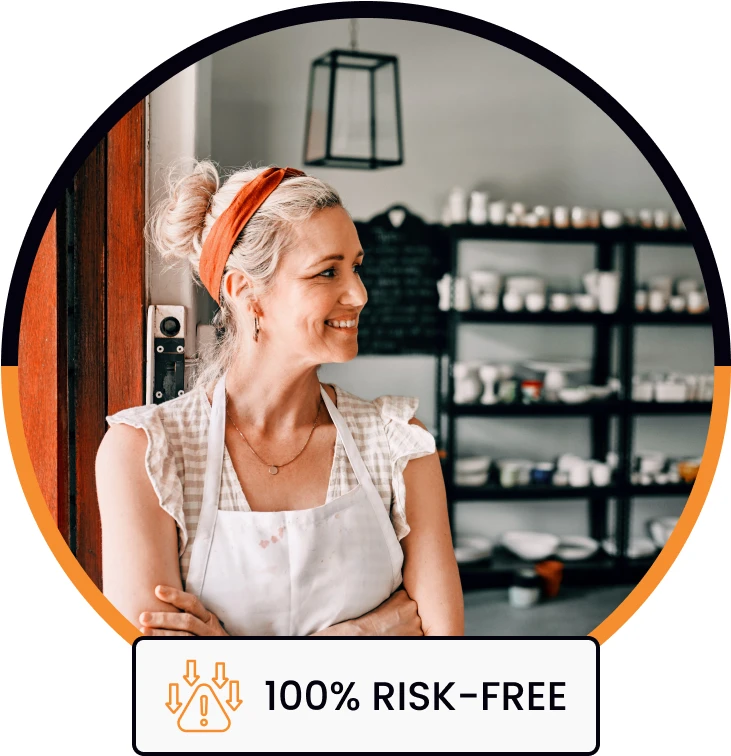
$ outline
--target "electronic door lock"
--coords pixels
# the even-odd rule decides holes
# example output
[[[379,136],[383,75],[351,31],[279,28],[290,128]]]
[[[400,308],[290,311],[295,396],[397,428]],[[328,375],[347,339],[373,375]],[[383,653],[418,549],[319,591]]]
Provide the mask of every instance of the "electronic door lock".
[[[185,390],[185,307],[176,305],[153,305],[148,308],[147,337],[147,370],[146,403],[158,404],[183,395]]]

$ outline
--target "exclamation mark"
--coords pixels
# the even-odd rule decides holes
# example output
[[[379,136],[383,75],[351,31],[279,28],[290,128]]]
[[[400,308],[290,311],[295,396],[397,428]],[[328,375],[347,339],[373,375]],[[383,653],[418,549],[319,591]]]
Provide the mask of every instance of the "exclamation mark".
[[[208,697],[205,695],[201,695],[200,700],[200,708],[201,718],[200,722],[201,726],[206,727],[209,721],[205,718],[207,716],[208,706]]]

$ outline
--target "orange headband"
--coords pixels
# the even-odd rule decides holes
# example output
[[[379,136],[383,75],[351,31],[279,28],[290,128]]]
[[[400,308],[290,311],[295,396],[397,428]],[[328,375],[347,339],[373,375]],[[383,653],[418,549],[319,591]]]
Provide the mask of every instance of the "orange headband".
[[[215,301],[220,304],[220,287],[227,260],[238,237],[249,220],[266,199],[285,178],[307,175],[298,169],[270,167],[242,187],[226,210],[217,218],[209,232],[203,245],[199,263],[199,276],[202,282]]]

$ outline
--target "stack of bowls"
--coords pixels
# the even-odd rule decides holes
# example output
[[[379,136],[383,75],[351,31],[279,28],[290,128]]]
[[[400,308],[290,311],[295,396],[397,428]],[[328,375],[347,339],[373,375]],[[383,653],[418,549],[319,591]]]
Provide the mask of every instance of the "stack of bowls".
[[[455,463],[455,483],[459,486],[481,486],[486,484],[491,462],[491,458],[487,456],[474,456],[457,459]]]

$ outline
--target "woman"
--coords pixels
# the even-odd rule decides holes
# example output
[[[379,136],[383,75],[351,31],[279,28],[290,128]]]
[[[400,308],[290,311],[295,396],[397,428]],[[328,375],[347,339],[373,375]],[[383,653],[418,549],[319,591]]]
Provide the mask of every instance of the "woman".
[[[216,322],[223,336],[203,361],[194,389],[176,400],[129,409],[108,418],[110,426],[97,455],[97,484],[102,524],[104,592],[118,609],[147,635],[463,635],[463,602],[446,509],[445,488],[432,434],[413,416],[418,399],[387,395],[367,402],[337,386],[320,384],[316,370],[324,362],[348,362],[358,354],[357,324],[368,297],[357,271],[364,257],[353,222],[332,187],[295,169],[241,169],[221,184],[215,165],[204,160],[188,175],[171,184],[169,198],[158,206],[151,223],[152,241],[166,258],[189,258],[193,271],[220,306]]]

